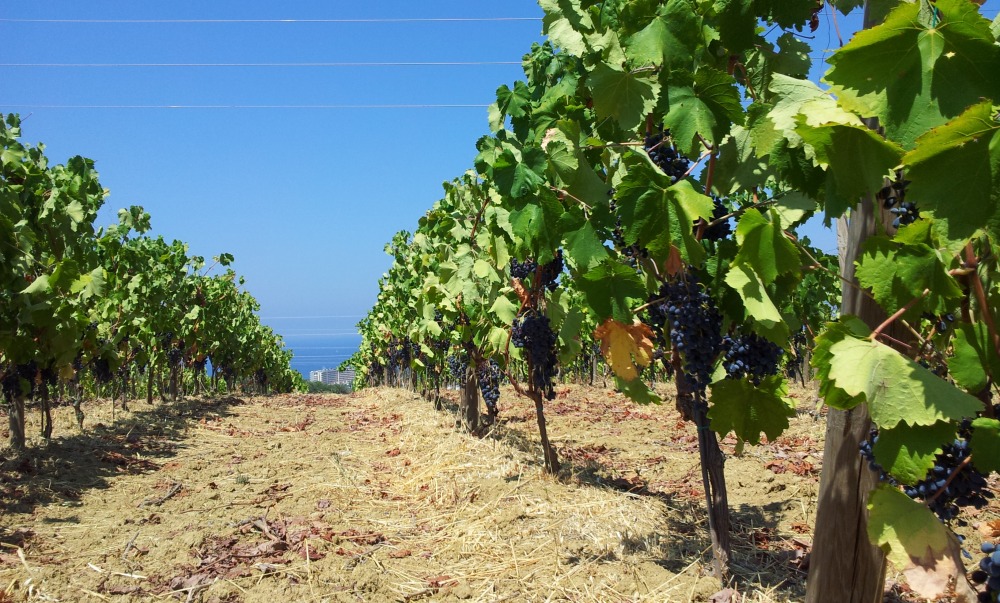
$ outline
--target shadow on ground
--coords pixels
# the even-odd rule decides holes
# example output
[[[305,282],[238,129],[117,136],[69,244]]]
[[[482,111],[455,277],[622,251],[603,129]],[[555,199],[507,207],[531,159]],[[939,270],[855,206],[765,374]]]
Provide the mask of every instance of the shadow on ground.
[[[208,399],[188,399],[121,414],[113,424],[85,424],[83,431],[75,434],[55,437],[46,444],[28,449],[25,453],[16,456],[9,448],[0,453],[0,515],[31,513],[37,506],[52,504],[76,505],[86,490],[107,488],[112,478],[125,474],[136,474],[156,471],[165,459],[172,458],[185,439],[188,425],[204,417],[228,417],[230,408],[244,402],[234,396]],[[0,538],[7,534],[0,524]]]

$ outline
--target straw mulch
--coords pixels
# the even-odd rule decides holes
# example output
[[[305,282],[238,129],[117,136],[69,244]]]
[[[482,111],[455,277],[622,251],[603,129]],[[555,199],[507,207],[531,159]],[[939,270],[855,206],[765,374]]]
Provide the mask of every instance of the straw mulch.
[[[0,467],[0,583],[0,601],[200,601],[205,602],[356,601],[737,601],[800,601],[818,471],[817,437],[823,424],[805,415],[786,437],[727,463],[734,517],[734,581],[724,586],[707,574],[710,560],[693,432],[668,405],[642,409],[603,389],[566,387],[548,408],[551,434],[566,467],[558,477],[543,474],[532,406],[504,390],[502,423],[478,438],[455,429],[455,416],[404,390],[368,390],[348,396],[310,395],[186,401],[152,408],[138,403],[111,422],[109,402],[87,408],[86,433],[78,433],[71,409],[57,408],[55,440],[47,446],[37,441],[34,461],[5,460]]]

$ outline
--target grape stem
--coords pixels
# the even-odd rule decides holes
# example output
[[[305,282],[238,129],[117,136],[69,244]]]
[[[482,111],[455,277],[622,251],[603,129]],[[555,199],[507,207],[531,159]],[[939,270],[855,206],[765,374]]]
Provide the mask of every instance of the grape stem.
[[[997,329],[983,286],[982,281],[978,273],[978,269],[979,261],[975,254],[971,242],[965,246],[965,260],[964,265],[975,272],[969,275],[983,319],[986,323],[996,351],[1000,355],[1000,334]]]
[[[930,294],[930,289],[928,288],[923,291],[920,295],[910,300],[910,301],[880,324],[872,333],[868,339],[873,341],[880,336],[882,331],[896,320],[898,319],[915,305]]]
[[[473,246],[475,246],[475,235],[485,210],[490,203],[490,199],[488,195],[487,195],[485,200],[476,217],[469,238]]]
[[[563,189],[561,189],[552,185],[547,185],[552,191],[566,196],[574,200],[582,206],[585,212],[589,213],[593,208],[585,202]]]

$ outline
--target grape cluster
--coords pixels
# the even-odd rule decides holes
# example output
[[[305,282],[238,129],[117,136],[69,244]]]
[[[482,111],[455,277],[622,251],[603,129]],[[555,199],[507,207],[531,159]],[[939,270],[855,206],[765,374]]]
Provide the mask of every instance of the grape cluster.
[[[662,284],[657,299],[663,300],[649,308],[650,323],[661,342],[665,339],[662,333],[667,332],[672,346],[682,357],[686,375],[695,389],[703,393],[711,379],[712,367],[722,347],[721,325],[722,317],[707,290],[700,285],[695,275],[683,273]]]
[[[717,241],[729,238],[732,233],[732,226],[730,220],[726,220],[710,226],[707,223],[702,235],[702,240]],[[713,200],[714,204],[711,222],[718,220],[731,213],[720,198],[713,195]],[[701,220],[695,224],[694,232],[697,232],[701,222]]]
[[[558,286],[557,279],[562,272],[564,268],[563,251],[560,249],[556,251],[554,259],[540,267],[540,278],[542,286],[546,287],[550,291],[554,291]]]
[[[556,343],[558,338],[551,328],[548,317],[532,310],[527,312],[513,323],[511,341],[515,346],[526,350],[532,383],[535,389],[544,393],[547,399],[551,400],[555,398],[553,379],[556,375],[557,369]]]
[[[483,362],[477,366],[477,376],[480,391],[487,407],[488,412],[490,416],[496,416],[498,413],[498,403],[500,396],[499,386],[500,382],[500,366],[493,358]]]
[[[781,357],[783,356],[784,350],[770,341],[754,333],[747,335],[725,336],[722,345],[725,352],[723,364],[729,379],[738,379],[748,376],[754,385],[759,385],[763,378],[769,376],[777,374]]]
[[[942,452],[936,456],[935,464],[922,481],[912,486],[904,486],[904,492],[912,498],[924,500],[932,511],[943,521],[948,521],[958,516],[960,507],[971,506],[980,509],[987,505],[993,494],[986,488],[987,484],[986,477],[965,460],[972,454],[968,443],[969,425],[966,420],[959,433],[959,437],[943,447]]]
[[[512,258],[510,262],[510,270],[512,278],[523,279],[528,279],[537,268],[537,264],[533,259],[528,258],[523,262],[521,262],[516,259]]]
[[[460,380],[464,378],[468,364],[467,359],[462,356],[456,355],[450,355],[447,359],[448,368],[453,378]]]
[[[981,552],[985,555],[979,564],[979,568],[970,575],[972,582],[979,584],[985,584],[985,591],[979,594],[979,602],[984,603],[996,603],[1000,598],[1000,550],[994,542],[984,542],[981,546]]]
[[[955,316],[950,313],[944,315],[938,316],[928,313],[923,313],[922,318],[931,322],[934,326],[937,332],[940,333],[947,331],[955,320]]]
[[[644,150],[648,153],[650,158],[670,179],[672,184],[676,182],[685,175],[690,165],[688,158],[678,152],[672,143],[669,130],[647,136],[644,142]]]
[[[102,357],[99,357],[94,360],[92,364],[92,370],[97,383],[106,383],[112,379],[112,373],[109,362]]]
[[[905,191],[911,181],[903,179],[902,170],[897,170],[893,182],[888,186],[884,187],[876,194],[876,198],[882,201],[884,207],[890,211],[895,217],[893,224],[894,228],[913,223],[919,218],[919,210],[914,203],[905,200]]]

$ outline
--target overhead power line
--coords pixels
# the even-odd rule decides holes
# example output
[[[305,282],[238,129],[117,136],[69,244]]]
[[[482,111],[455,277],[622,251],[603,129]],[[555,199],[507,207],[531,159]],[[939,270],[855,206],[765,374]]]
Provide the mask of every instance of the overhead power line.
[[[343,109],[419,109],[488,108],[489,104],[310,104],[273,104],[269,105],[229,104],[181,105],[177,104],[155,105],[70,104],[40,104],[6,103],[0,102],[0,107],[24,109],[210,109],[214,110],[221,109],[313,109],[320,110]]]
[[[257,63],[248,62],[244,63],[0,63],[0,67],[13,68],[180,68],[203,67],[240,68],[247,67],[275,67],[279,68],[302,67],[397,67],[404,66],[408,67],[471,66],[497,66],[522,65],[521,61],[386,61],[382,62],[287,62]]]
[[[469,17],[465,18],[366,18],[344,19],[62,19],[0,18],[0,22],[13,23],[48,23],[71,24],[245,24],[250,23],[273,24],[331,24],[426,23],[501,22],[512,22],[541,21],[541,17]]]

